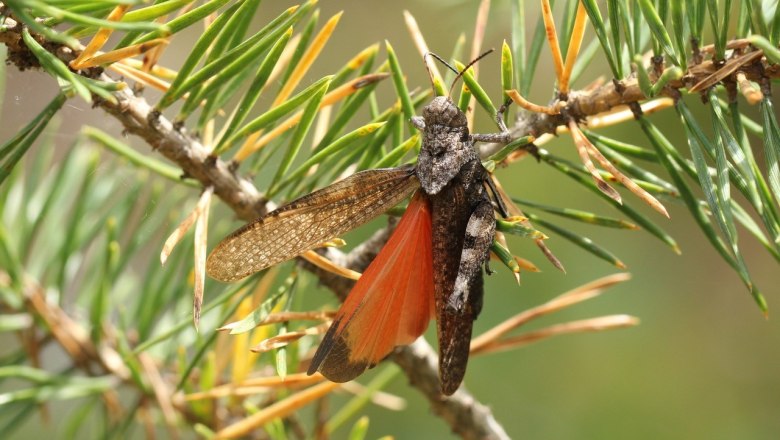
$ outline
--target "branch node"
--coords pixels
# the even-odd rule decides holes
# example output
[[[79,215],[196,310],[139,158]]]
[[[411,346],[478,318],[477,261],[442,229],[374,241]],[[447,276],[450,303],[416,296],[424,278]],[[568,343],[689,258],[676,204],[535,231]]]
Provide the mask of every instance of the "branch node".
[[[665,64],[663,55],[656,55],[651,58],[651,63],[653,67],[653,72],[656,78],[660,77],[663,73]]]
[[[703,63],[703,58],[700,47],[700,43],[698,39],[694,37],[690,37],[690,41],[693,54],[693,63],[696,65]]]
[[[622,96],[624,93],[626,89],[626,87],[622,81],[617,79],[618,78],[612,78],[612,83],[614,87],[615,92]]]
[[[729,104],[737,102],[738,93],[737,84],[731,76],[729,78],[725,78],[722,82],[727,92],[727,97]]]
[[[758,81],[761,93],[763,94],[766,99],[771,99],[772,95],[771,84],[771,79],[772,75],[768,74],[762,63],[755,63],[758,65],[754,68],[759,72],[759,81]]]
[[[150,127],[155,131],[160,132],[160,124],[161,112],[156,109],[152,109],[147,116],[147,121]]]
[[[634,118],[638,120],[638,119],[642,118],[643,114],[643,111],[639,102],[632,102],[628,104],[628,106],[634,116]]]

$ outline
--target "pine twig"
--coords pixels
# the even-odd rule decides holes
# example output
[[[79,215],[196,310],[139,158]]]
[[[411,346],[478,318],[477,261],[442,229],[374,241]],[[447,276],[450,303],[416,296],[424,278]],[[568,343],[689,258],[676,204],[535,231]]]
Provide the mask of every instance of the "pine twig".
[[[128,88],[114,93],[117,103],[101,100],[97,105],[119,121],[127,132],[139,136],[155,150],[179,166],[184,174],[200,182],[204,187],[213,186],[215,194],[225,202],[241,219],[251,220],[273,209],[272,204],[263,198],[252,182],[236,174],[229,164],[210,154],[210,150],[196,138],[158,113],[142,98]],[[426,396],[437,414],[449,424],[454,431],[466,438],[509,438],[493,417],[491,411],[463,389],[447,399],[440,396],[435,354],[426,342],[419,340],[412,345],[399,349],[391,358],[403,369],[413,386]],[[570,119],[579,120],[624,105],[647,99],[640,89],[636,78],[611,83],[590,91],[571,91],[559,115],[525,113],[518,118],[512,130],[514,137],[552,133]],[[341,266],[356,270],[364,269],[389,235],[390,228],[385,228],[347,255],[330,247],[324,250],[330,260]],[[36,59],[21,40],[22,25],[17,25],[0,34],[0,42],[9,48],[9,61],[22,70],[38,67]],[[676,98],[679,89],[697,84],[716,73],[719,67],[709,59],[691,68],[681,80],[671,81],[660,94]],[[780,67],[770,65],[763,57],[751,62],[756,66],[742,66],[741,72],[747,80],[759,82],[768,78],[780,78]],[[303,263],[310,270],[341,299],[345,297],[353,282]],[[63,45],[47,42],[45,48],[67,64],[79,55]],[[497,152],[503,145],[485,145],[480,152],[485,157]],[[93,70],[86,72],[106,81],[115,81],[106,75]],[[38,41],[45,40],[39,35],[35,35]]]
[[[97,105],[117,119],[128,133],[139,136],[155,150],[182,168],[184,175],[198,180],[204,187],[213,186],[215,194],[227,204],[242,220],[252,220],[273,209],[272,203],[265,201],[252,183],[233,172],[228,164],[209,154],[208,150],[199,140],[174,126],[172,122],[154,111],[144,98],[137,96],[128,88],[116,93],[117,104],[101,101]],[[408,348],[401,349],[396,360],[409,376],[413,386],[419,389],[434,406],[436,413],[450,424],[453,429],[465,436],[469,433],[483,433],[470,438],[509,438],[492,415],[491,411],[462,388],[451,398],[441,399],[436,357],[429,345],[426,349],[417,345],[415,350]],[[367,266],[389,235],[390,227],[381,230],[373,237],[347,255],[333,248],[326,248],[328,258],[340,266],[360,271]],[[338,297],[344,299],[351,288],[352,281],[303,264],[319,277],[322,283],[331,288]],[[75,54],[63,45],[52,50],[67,63],[75,58]],[[109,77],[103,75],[102,80],[111,81]],[[25,50],[24,46],[18,46],[18,50]],[[13,60],[19,57],[8,57]]]
[[[650,99],[642,92],[637,78],[629,78],[618,81],[616,80],[591,90],[570,91],[567,101],[558,101],[551,103],[546,107],[559,109],[559,114],[527,113],[521,114],[510,129],[514,138],[530,135],[538,138],[545,134],[555,134],[558,127],[565,127],[570,117],[580,122],[587,117],[610,111],[615,108]],[[724,67],[708,59],[691,67],[682,78],[669,82],[659,95],[675,99],[680,96],[680,89],[689,88],[717,74]],[[758,83],[771,79],[780,78],[780,65],[770,64],[765,57],[759,57],[748,64],[742,66],[739,72],[744,79]],[[504,144],[482,144],[480,148],[480,155],[486,158],[502,149]],[[733,80],[729,77],[722,80]]]

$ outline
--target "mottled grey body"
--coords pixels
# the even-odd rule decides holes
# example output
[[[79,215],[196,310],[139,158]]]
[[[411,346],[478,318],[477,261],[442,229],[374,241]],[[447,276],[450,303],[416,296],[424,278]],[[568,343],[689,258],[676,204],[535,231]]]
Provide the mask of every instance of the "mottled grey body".
[[[425,193],[431,196],[438,194],[460,171],[465,164],[479,159],[469,138],[469,133],[466,116],[447,97],[436,97],[431,103],[423,108],[423,117],[414,117],[412,121],[416,127],[423,132],[422,148],[418,157],[417,172],[418,178]]]
[[[423,143],[416,170],[421,186],[431,202],[435,293],[440,360],[439,369],[443,393],[449,395],[458,388],[466,371],[473,323],[482,308],[483,292],[482,266],[489,259],[489,249],[495,233],[494,211],[485,187],[485,182],[489,177],[474,149],[474,141],[509,142],[509,134],[501,121],[502,134],[470,135],[465,114],[447,97],[437,97],[423,109],[423,116],[413,118],[412,123],[423,132]]]

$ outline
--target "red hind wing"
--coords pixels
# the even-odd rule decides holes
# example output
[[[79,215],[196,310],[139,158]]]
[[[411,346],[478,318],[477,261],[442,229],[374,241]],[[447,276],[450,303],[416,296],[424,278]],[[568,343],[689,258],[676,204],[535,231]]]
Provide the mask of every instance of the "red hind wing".
[[[336,382],[345,382],[353,379],[379,362],[397,346],[410,344],[425,331],[434,312],[434,294],[430,205],[425,196],[418,192],[412,200],[391,237],[357,282],[340,309],[313,358],[308,374],[319,371],[330,380]]]

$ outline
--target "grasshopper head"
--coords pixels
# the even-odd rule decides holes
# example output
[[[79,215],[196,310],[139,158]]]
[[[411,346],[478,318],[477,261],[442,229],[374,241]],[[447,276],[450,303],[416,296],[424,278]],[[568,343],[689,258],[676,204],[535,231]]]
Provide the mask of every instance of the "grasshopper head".
[[[461,128],[467,126],[467,120],[466,116],[452,101],[449,97],[443,96],[437,96],[427,105],[423,109],[423,117],[426,127],[440,126],[452,128]]]

